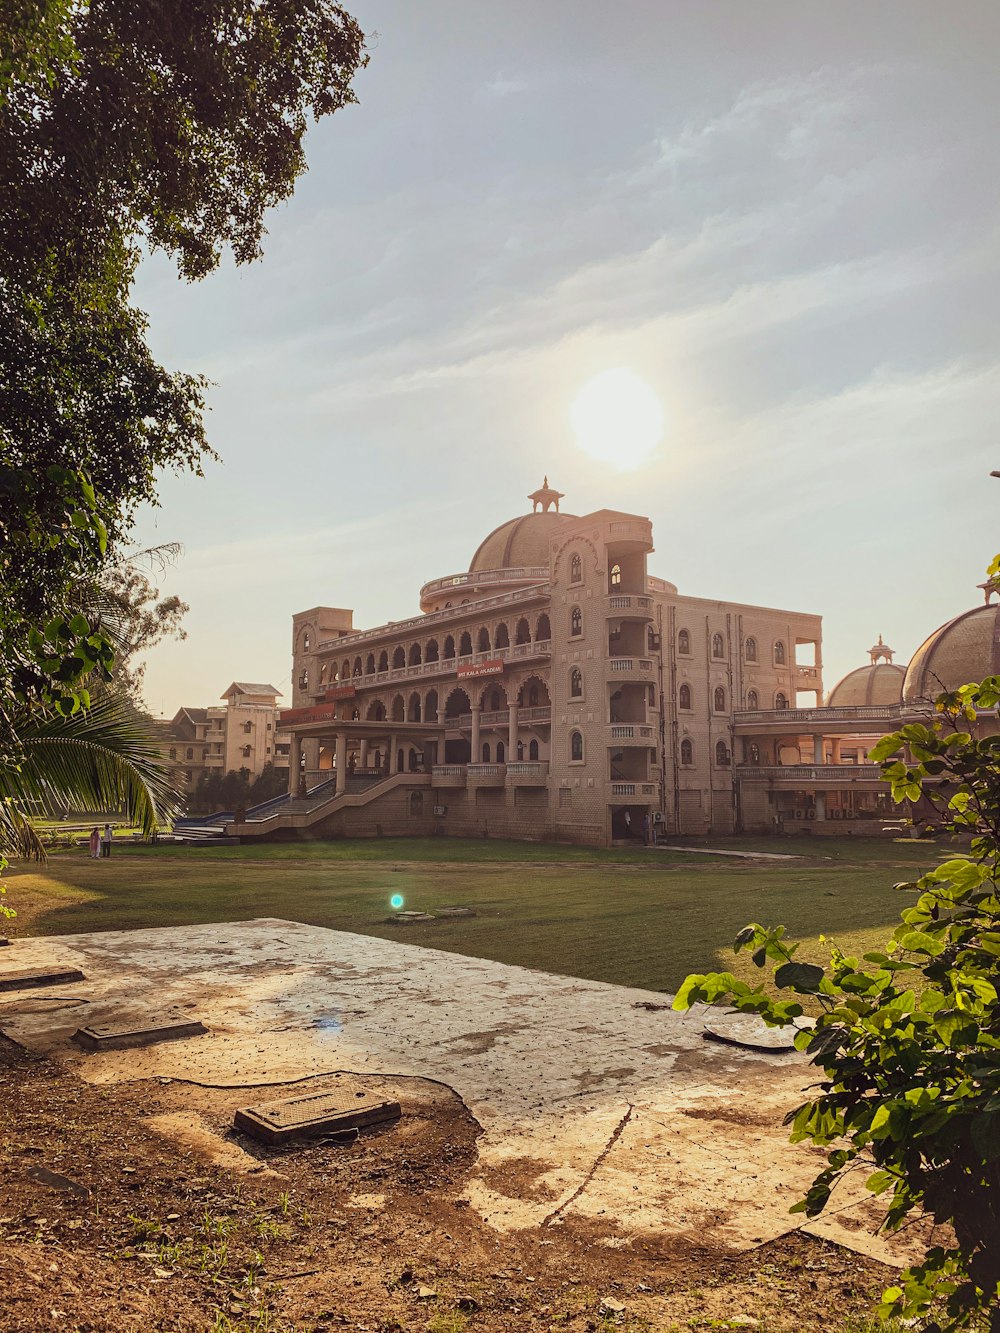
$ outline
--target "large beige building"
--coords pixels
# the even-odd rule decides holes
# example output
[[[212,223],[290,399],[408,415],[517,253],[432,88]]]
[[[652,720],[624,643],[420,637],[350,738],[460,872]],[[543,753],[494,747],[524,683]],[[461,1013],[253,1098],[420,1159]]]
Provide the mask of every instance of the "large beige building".
[[[282,694],[272,684],[252,682],[233,682],[221,696],[222,704],[206,707],[182,707],[167,725],[163,743],[180,790],[188,794],[194,791],[203,773],[225,773],[247,769],[252,779],[258,777],[268,763],[288,770],[290,737],[278,732],[278,700]]]
[[[577,517],[560,511],[561,496],[546,483],[530,497],[532,510],[499,526],[482,541],[466,570],[428,581],[419,592],[420,615],[377,627],[358,630],[351,610],[317,606],[293,616],[293,698],[280,723],[291,734],[291,800],[231,830],[245,836],[310,834],[321,836],[420,833],[554,839],[598,845],[642,831],[646,820],[669,833],[731,832],[747,824],[740,809],[738,719],[743,712],[784,713],[804,701],[819,705],[822,697],[821,619],[817,615],[685,596],[646,568],[654,538],[648,518],[608,509]]]

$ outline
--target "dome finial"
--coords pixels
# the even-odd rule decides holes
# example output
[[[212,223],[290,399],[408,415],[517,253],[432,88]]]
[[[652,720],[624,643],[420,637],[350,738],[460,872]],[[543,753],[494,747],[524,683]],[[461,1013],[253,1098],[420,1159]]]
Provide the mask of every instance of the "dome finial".
[[[894,650],[884,644],[883,637],[879,634],[877,644],[868,650],[872,664],[875,665],[880,661],[885,661],[891,664],[894,656]]]
[[[547,475],[543,479],[543,487],[527,496],[533,503],[533,512],[538,512],[539,508],[546,513],[550,508],[554,508],[555,512],[559,513],[559,501],[565,495],[550,487]]]

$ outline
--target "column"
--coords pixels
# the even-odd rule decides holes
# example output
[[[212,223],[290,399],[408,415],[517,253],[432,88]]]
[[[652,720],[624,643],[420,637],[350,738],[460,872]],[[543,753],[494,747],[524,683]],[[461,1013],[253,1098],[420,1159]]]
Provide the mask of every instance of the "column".
[[[825,821],[826,817],[826,793],[817,791],[815,795],[815,799],[816,821]]]
[[[298,791],[299,778],[301,761],[301,738],[297,733],[293,733],[290,741],[288,790],[290,796],[294,798]]]
[[[480,705],[479,701],[473,701],[471,706],[472,716],[471,751],[471,763],[476,764],[481,761],[480,732]]]
[[[822,765],[824,761],[824,737],[821,735],[814,735],[813,740],[813,763],[816,765]]]
[[[842,762],[841,747],[841,737],[836,737],[831,740],[832,754],[832,764],[839,764]]]
[[[397,736],[394,734],[390,736],[389,744],[390,748],[389,755],[389,775],[395,775],[398,771],[398,753]]]
[[[342,732],[336,734],[335,743],[336,790],[337,795],[343,794],[347,789],[347,734]]]
[[[368,738],[362,738],[360,742],[360,749],[359,766],[363,769],[368,767]]]
[[[517,761],[518,722],[518,709],[516,699],[511,701],[509,708],[509,722],[507,756],[507,763]]]

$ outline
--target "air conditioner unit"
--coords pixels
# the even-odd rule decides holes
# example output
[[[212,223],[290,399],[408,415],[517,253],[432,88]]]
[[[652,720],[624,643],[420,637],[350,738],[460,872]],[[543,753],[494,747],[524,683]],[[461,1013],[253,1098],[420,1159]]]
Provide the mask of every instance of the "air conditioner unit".
[[[654,811],[652,818],[654,824],[662,824],[664,820],[663,813],[660,811]]]
[[[444,817],[447,812],[447,806],[435,806],[433,809],[433,813],[435,817]]]

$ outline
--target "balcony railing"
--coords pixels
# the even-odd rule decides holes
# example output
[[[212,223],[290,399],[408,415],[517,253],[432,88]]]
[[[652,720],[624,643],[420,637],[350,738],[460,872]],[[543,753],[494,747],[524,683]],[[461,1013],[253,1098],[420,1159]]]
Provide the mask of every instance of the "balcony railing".
[[[338,656],[341,649],[348,649],[373,640],[388,640],[414,637],[413,631],[420,635],[426,627],[455,622],[462,607],[452,607],[376,627],[369,630],[355,632],[332,639],[322,641],[317,646],[317,652],[337,651]],[[471,620],[480,621],[482,612],[493,608],[537,600],[544,594],[544,588],[539,585],[534,587],[510,592],[468,603],[464,610]],[[544,570],[546,578],[549,570]]]
[[[652,659],[625,657],[610,657],[609,662],[609,671],[614,674],[634,673],[638,672],[652,674],[654,666]]]
[[[880,766],[875,764],[789,765],[774,766],[744,765],[736,765],[735,773],[742,779],[772,780],[800,780],[804,782],[883,782],[885,779]]]
[[[652,797],[656,795],[656,785],[652,783],[635,781],[637,782],[612,782],[611,787],[611,795],[618,797],[633,797],[637,796]]]
[[[507,763],[506,768],[507,778],[517,781],[526,779],[544,781],[548,778],[549,766],[548,761],[518,761]]]
[[[528,580],[547,582],[550,575],[549,566],[543,567],[522,567],[480,572],[466,572],[429,581],[420,590],[421,601],[429,595],[455,588],[459,589],[470,586],[479,586],[496,583],[522,582]]]
[[[734,723],[761,722],[816,722],[844,720],[870,720],[893,721],[899,719],[903,712],[901,705],[878,706],[793,708],[765,710],[743,710],[734,713]]]
[[[551,707],[518,708],[518,723],[551,722]],[[496,710],[480,712],[480,726],[509,725],[509,710]],[[446,719],[446,726],[468,729],[472,723],[472,712]]]
[[[506,765],[494,763],[476,763],[467,765],[467,774],[470,779],[495,778],[503,778],[506,772]]]
[[[432,777],[442,777],[453,778],[457,777],[464,778],[467,770],[467,765],[434,765],[432,768]]]
[[[314,697],[324,699],[328,692],[332,692],[352,684],[356,689],[367,688],[384,684],[441,674],[454,675],[458,667],[478,664],[489,661],[519,659],[538,656],[547,656],[551,654],[551,640],[539,640],[528,644],[516,644],[481,652],[353,676],[345,680],[334,680],[321,686]]]
[[[611,741],[639,740],[654,740],[654,730],[651,726],[638,724],[612,724],[609,728]]]
[[[652,608],[652,600],[649,596],[617,594],[613,594],[608,597],[608,607],[610,611],[636,610],[644,612],[650,612]]]

